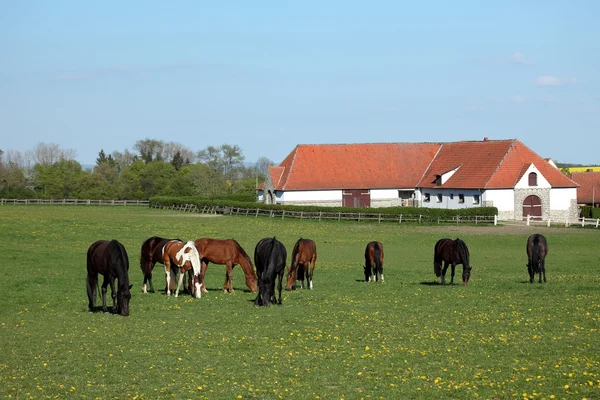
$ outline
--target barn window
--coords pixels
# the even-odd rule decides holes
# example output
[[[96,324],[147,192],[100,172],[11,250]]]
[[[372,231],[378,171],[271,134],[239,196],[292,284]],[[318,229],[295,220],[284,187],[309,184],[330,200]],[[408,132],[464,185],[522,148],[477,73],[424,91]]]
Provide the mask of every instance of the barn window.
[[[442,194],[437,194],[437,203],[441,203],[442,201]]]
[[[462,194],[457,195],[459,196],[459,201],[457,202],[461,203],[464,203],[464,195]]]
[[[535,172],[531,172],[528,177],[529,182],[529,186],[537,186],[537,175]]]
[[[454,194],[450,194],[449,196],[450,200],[453,200],[454,198]]]
[[[435,185],[437,186],[441,186],[442,182],[442,176],[440,175],[436,175],[435,181]]]
[[[480,200],[480,196],[478,195],[474,195],[473,198],[473,204],[479,204]]]
[[[426,202],[429,202],[430,200],[430,195],[429,193],[425,193],[424,196],[424,200],[422,201]]]

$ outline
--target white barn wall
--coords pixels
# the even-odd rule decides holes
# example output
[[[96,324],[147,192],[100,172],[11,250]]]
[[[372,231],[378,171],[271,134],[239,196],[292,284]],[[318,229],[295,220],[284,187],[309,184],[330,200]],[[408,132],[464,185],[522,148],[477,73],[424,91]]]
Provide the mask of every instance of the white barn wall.
[[[430,188],[425,189],[421,189],[422,192],[420,196],[421,202],[421,206],[425,208],[463,209],[483,206],[485,199],[482,192],[477,189],[452,189]],[[474,196],[479,194],[480,198],[478,204],[474,204]],[[430,202],[424,202],[425,194],[430,193]],[[464,195],[464,203],[459,203],[459,194]],[[437,194],[442,194],[442,201],[438,203],[437,198]],[[454,194],[453,199],[450,199],[450,194]]]
[[[577,188],[554,188],[550,193],[550,204],[551,210],[569,210],[572,204],[572,200],[577,198]]]
[[[532,171],[537,174],[537,184],[536,188],[551,188],[550,183],[546,179],[532,163],[515,186],[515,189],[530,189],[529,182],[529,175]]]

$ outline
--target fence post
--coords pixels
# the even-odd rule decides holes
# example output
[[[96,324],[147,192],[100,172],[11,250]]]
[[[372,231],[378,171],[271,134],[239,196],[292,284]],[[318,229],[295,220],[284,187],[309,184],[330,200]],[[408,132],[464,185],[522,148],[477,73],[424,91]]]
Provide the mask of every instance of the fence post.
[[[360,211],[358,214],[358,222],[360,222]]]
[[[582,227],[585,227],[585,217],[583,217],[582,220]]]
[[[567,215],[567,217],[565,219],[565,227],[568,227],[569,220]]]
[[[527,216],[526,225],[529,226],[530,226],[530,215],[528,214]]]
[[[419,223],[421,223],[421,217],[423,216],[419,215]]]
[[[403,223],[402,222],[402,214],[400,214],[399,220],[399,224]]]
[[[548,227],[550,227],[551,223],[551,219],[552,218],[548,217],[547,224]]]
[[[475,219],[475,223],[477,226],[478,219],[476,214]]]
[[[497,220],[497,215],[494,215],[494,226],[498,225],[497,224],[498,218]]]
[[[322,211],[320,211],[319,214],[319,221],[321,221]]]
[[[379,214],[378,223],[381,223],[381,213]]]
[[[256,210],[256,213],[255,218],[258,217],[259,211],[258,207]]]
[[[595,227],[598,228],[599,227],[600,219],[599,217],[596,222],[596,223]]]
[[[282,213],[282,219],[284,219],[285,213],[285,208]]]
[[[339,212],[338,215],[338,222],[342,221],[341,220],[341,212]]]

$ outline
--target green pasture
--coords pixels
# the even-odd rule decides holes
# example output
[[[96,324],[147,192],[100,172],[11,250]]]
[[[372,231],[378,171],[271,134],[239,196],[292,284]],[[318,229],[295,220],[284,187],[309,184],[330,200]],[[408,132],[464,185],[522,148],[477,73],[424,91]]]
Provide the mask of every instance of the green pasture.
[[[427,226],[345,222],[324,222],[224,216],[211,217],[138,207],[40,206],[5,205],[0,207],[0,392],[2,398],[155,399],[163,398],[254,399],[466,399],[567,399],[600,398],[600,258],[597,229],[459,226]],[[141,293],[142,275],[139,266],[140,245],[153,235],[191,240],[201,237],[236,238],[252,257],[255,244],[263,237],[275,236],[286,245],[289,254],[295,241],[302,236],[316,241],[318,256],[313,289],[284,292],[282,307],[257,308],[253,304],[254,295],[246,290],[241,268],[234,268],[234,294],[223,294],[224,266],[210,265],[205,278],[209,293],[198,299]],[[133,285],[129,317],[88,312],[85,287],[87,247],[98,239],[117,239],[125,245],[130,258],[130,280]],[[470,285],[439,286],[433,273],[433,246],[440,237],[462,238],[469,246],[473,268]],[[525,240],[532,232],[544,233],[549,243],[546,285],[527,282]],[[385,283],[365,283],[362,270],[364,246],[373,239],[385,245]],[[154,274],[156,289],[164,288],[164,269],[158,264]],[[459,282],[462,269],[459,265],[455,281]]]

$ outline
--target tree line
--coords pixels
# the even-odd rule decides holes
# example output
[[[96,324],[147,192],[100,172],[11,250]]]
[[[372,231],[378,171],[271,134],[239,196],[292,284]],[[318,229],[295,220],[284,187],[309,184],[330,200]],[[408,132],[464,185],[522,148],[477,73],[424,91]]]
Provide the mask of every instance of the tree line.
[[[195,152],[178,143],[151,139],[136,141],[133,150],[115,151],[107,155],[102,148],[99,152],[96,162],[92,169],[84,168],[75,159],[76,152],[71,149],[62,149],[57,144],[40,143],[26,153],[10,150],[4,151],[0,148],[0,198],[87,199],[119,199],[146,200],[153,196],[196,196],[202,198],[210,198],[234,195],[254,196],[257,183],[262,182],[273,162],[264,156],[252,165],[247,164],[240,146],[224,144],[217,147],[211,146]]]

